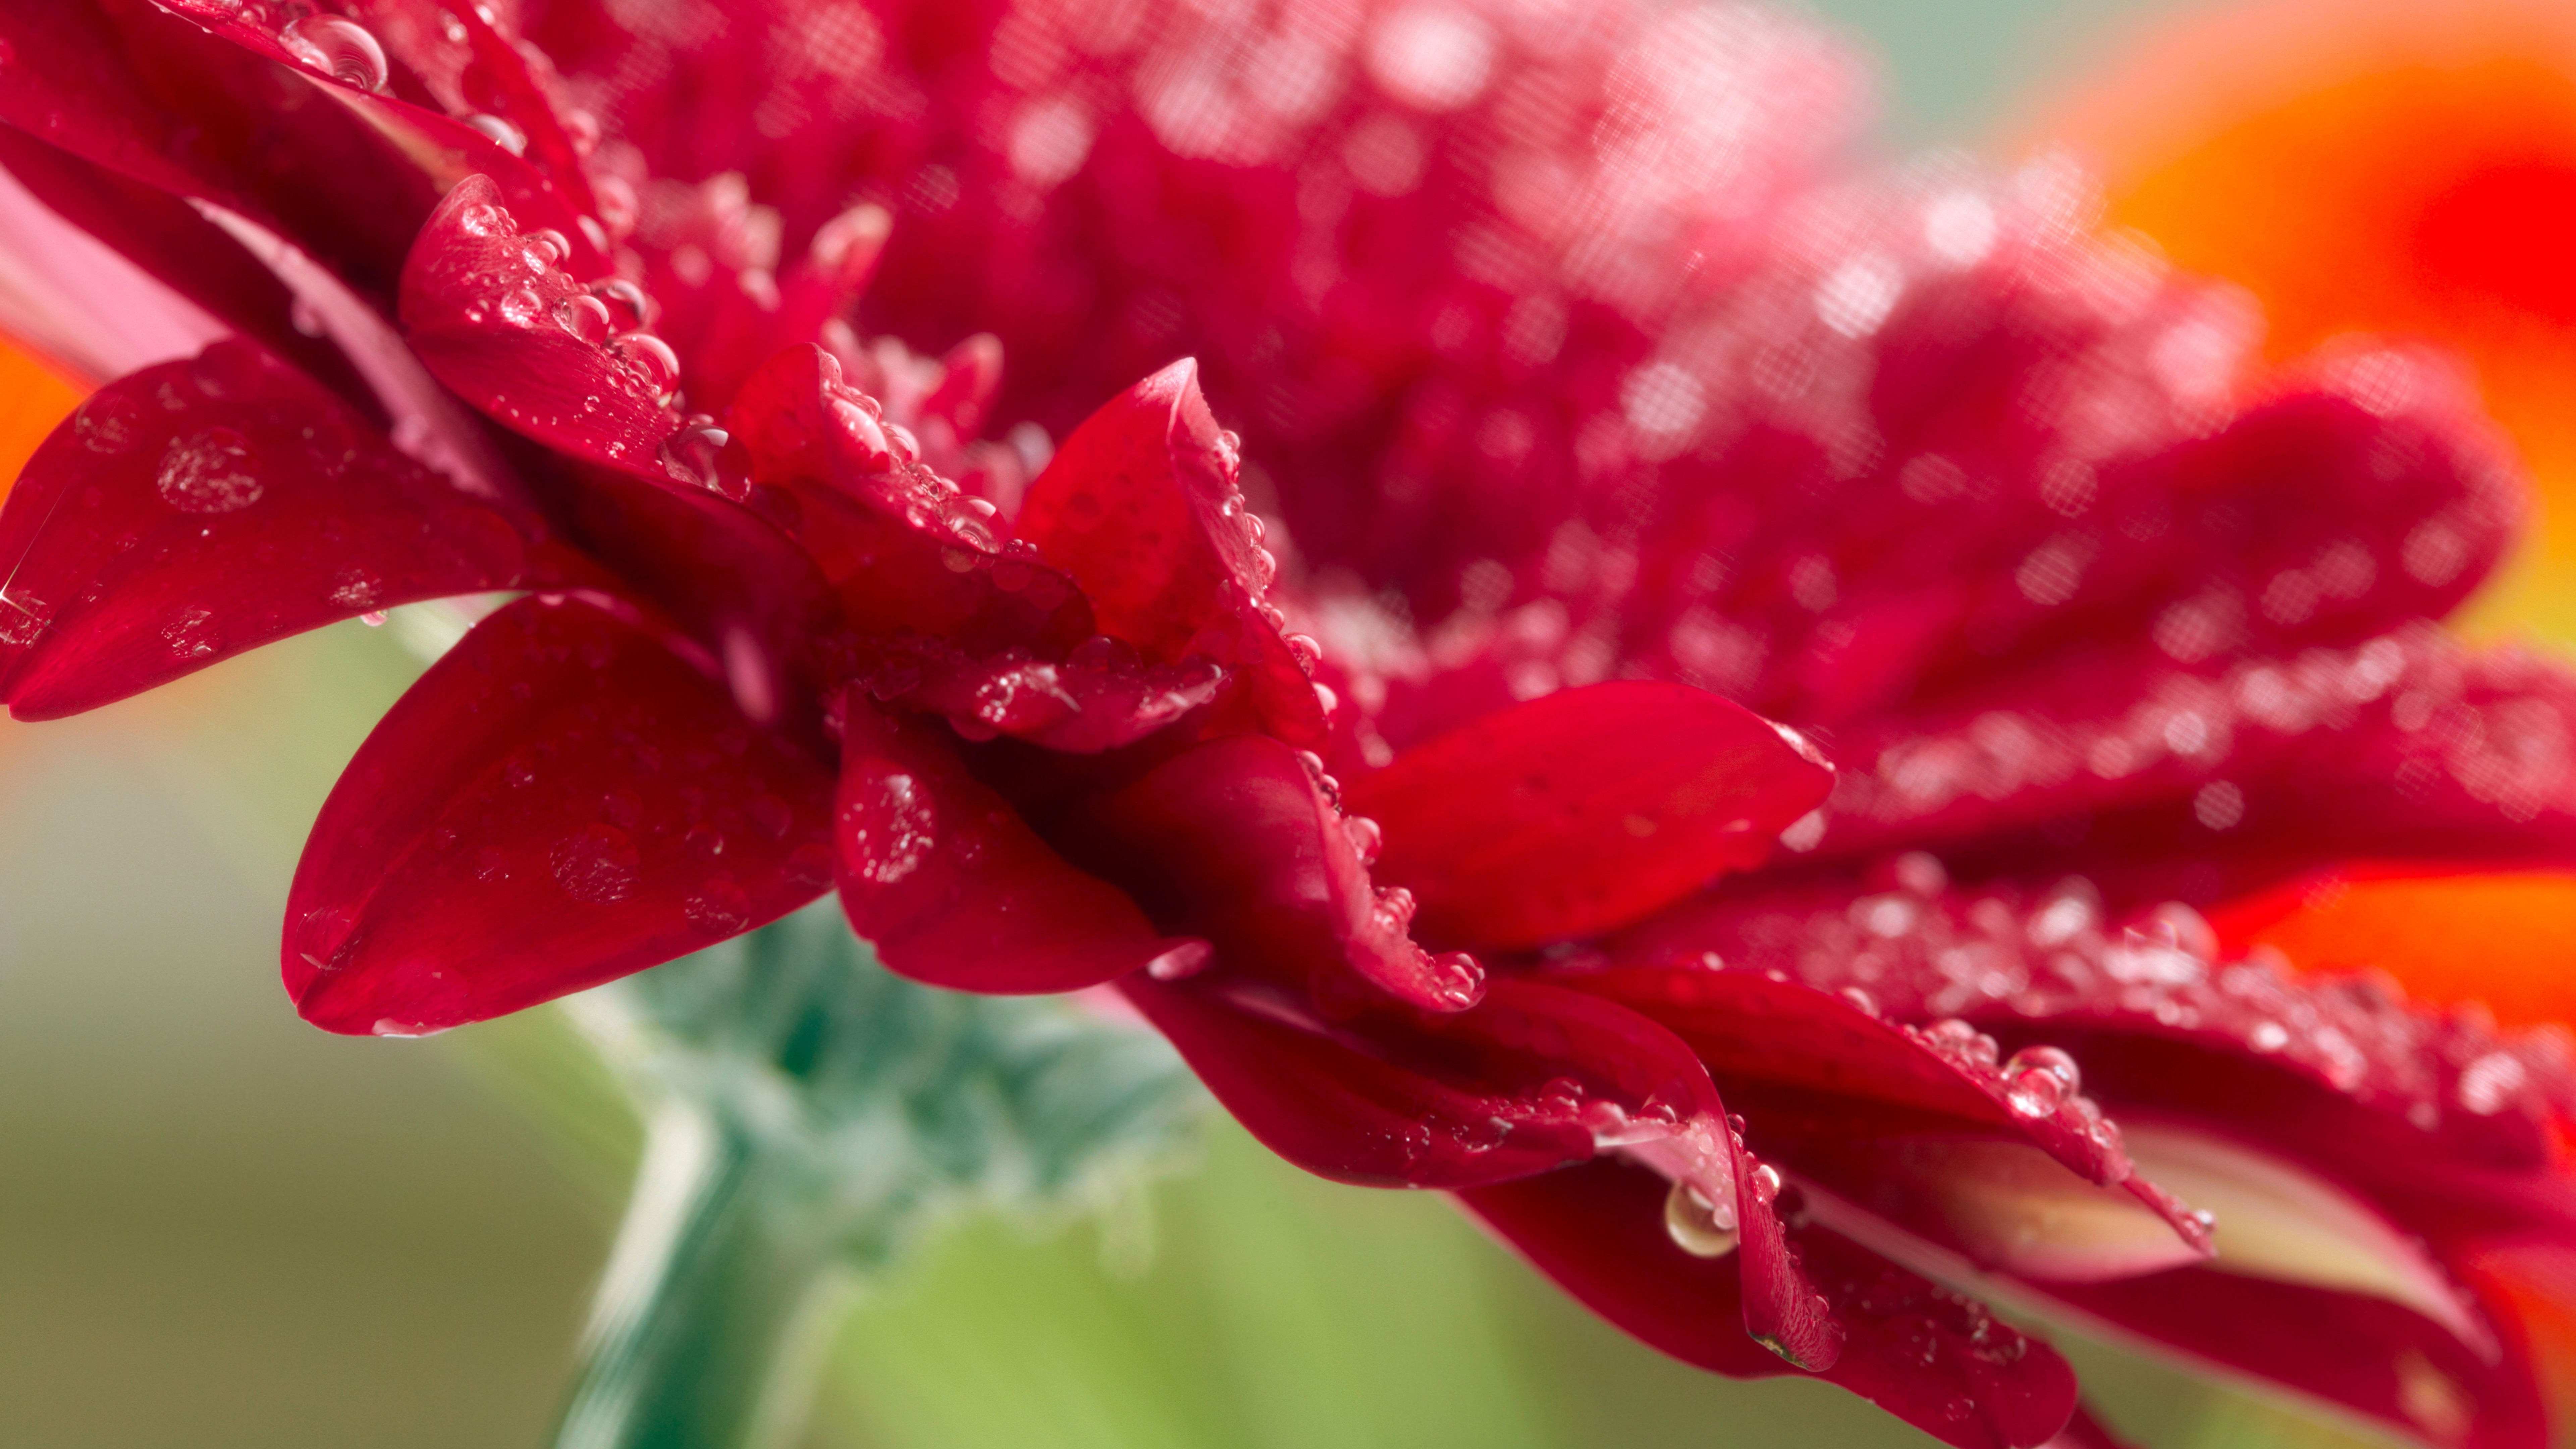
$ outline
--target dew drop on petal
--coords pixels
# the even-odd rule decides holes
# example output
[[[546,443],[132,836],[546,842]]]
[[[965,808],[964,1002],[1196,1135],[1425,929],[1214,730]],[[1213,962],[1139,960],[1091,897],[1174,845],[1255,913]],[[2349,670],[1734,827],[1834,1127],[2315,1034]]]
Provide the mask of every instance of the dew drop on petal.
[[[585,342],[596,344],[604,342],[612,330],[611,308],[597,296],[585,293],[572,296],[557,304],[555,314],[558,324],[567,332]]]
[[[233,429],[218,426],[200,429],[171,441],[156,473],[156,487],[167,504],[183,512],[205,515],[229,514],[258,503],[265,488],[252,472],[248,439]]]
[[[722,937],[738,934],[750,925],[750,908],[747,894],[729,876],[719,875],[709,879],[700,890],[686,898],[683,907],[684,915],[692,927],[707,935]]]
[[[669,394],[680,381],[680,361],[668,344],[648,333],[635,332],[618,337],[610,348],[627,367],[637,373],[647,389],[657,395]]]
[[[172,656],[182,660],[203,658],[216,653],[222,646],[222,634],[211,610],[201,606],[189,606],[178,611],[161,630],[161,635]]]
[[[370,93],[380,92],[387,82],[389,69],[385,54],[373,35],[363,26],[342,16],[308,15],[285,25],[278,39],[300,62],[341,82]]]
[[[542,309],[542,300],[534,290],[522,287],[510,290],[499,299],[498,310],[503,320],[514,326],[528,326],[535,322]]]
[[[557,840],[550,853],[550,865],[557,882],[572,899],[591,904],[610,904],[626,898],[634,890],[640,875],[640,857],[632,838],[624,831],[608,824],[593,824]]]
[[[518,126],[503,118],[488,114],[478,113],[465,117],[466,124],[513,156],[523,155],[526,144],[525,134]]]
[[[1689,1183],[1677,1180],[1672,1183],[1665,1202],[1665,1223],[1668,1234],[1678,1247],[1696,1257],[1713,1259],[1727,1256],[1737,1248],[1741,1234],[1730,1205],[1722,1224],[1713,1206]]]
[[[75,417],[74,432],[85,447],[100,454],[114,454],[130,448],[139,440],[144,425],[140,409],[124,397],[103,393],[93,397],[82,405]]]

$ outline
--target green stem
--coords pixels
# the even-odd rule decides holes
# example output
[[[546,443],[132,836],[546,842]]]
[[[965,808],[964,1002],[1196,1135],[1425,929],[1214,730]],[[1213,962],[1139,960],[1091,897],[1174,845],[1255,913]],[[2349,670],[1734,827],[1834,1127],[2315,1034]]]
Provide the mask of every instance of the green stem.
[[[663,1104],[650,1122],[643,1165],[584,1336],[580,1375],[555,1439],[556,1449],[783,1449],[799,1433],[842,1297],[834,1243],[815,1212],[797,1210],[818,1197],[792,1161],[719,1113],[676,1102]]]

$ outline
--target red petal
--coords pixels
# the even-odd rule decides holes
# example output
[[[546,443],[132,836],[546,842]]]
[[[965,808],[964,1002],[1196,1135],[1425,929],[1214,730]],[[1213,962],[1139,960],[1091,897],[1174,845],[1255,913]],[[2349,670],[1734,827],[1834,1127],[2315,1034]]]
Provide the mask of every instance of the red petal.
[[[277,638],[398,603],[481,590],[566,584],[594,570],[551,539],[530,508],[430,472],[392,448],[356,411],[246,341],[223,341],[191,361],[146,368],[96,393],[37,451],[0,514],[0,685],[18,718],[53,718],[118,699]]]
[[[841,899],[855,930],[873,943],[887,967],[914,979],[954,989],[994,993],[1065,992],[1097,985],[1168,955],[1204,959],[1206,943],[1161,938],[1139,909],[1115,887],[1066,865],[993,790],[972,778],[938,724],[887,714],[855,689],[846,695],[842,769],[835,814]]]
[[[1432,1010],[1459,1010],[1476,1000],[1482,970],[1463,956],[1431,957],[1410,938],[1410,896],[1374,887],[1345,821],[1313,772],[1283,743],[1258,735],[1232,735],[1193,746],[1049,831],[1062,850],[1087,869],[1122,884],[1164,929],[1216,942],[1220,966],[1328,992],[1351,970],[1406,1002]]]
[[[1718,1098],[1689,1050],[1649,1021],[1607,1003],[1544,986],[1498,981],[1484,1004],[1464,1013],[1391,1012],[1329,1025],[1274,987],[1211,974],[1204,979],[1168,985],[1146,977],[1125,977],[1118,986],[1174,1043],[1212,1091],[1255,1136],[1299,1167],[1338,1180],[1385,1186],[1461,1187],[1525,1176],[1615,1150],[1655,1163],[1667,1177],[1692,1180],[1708,1201],[1735,1202],[1737,1189]]]
[[[523,232],[491,178],[478,175],[460,180],[422,227],[402,268],[399,313],[406,333],[424,365],[442,382],[504,425],[553,448],[607,467],[656,471],[660,447],[679,422],[662,397],[678,384],[676,363],[657,339],[638,333],[597,340],[574,329],[581,315],[572,302],[588,295],[547,241]]]
[[[2075,1405],[2074,1375],[2051,1349],[1995,1321],[1979,1307],[1826,1231],[1812,1228],[1791,1233],[1792,1244],[1847,1334],[1841,1354],[1822,1375],[1951,1444],[1977,1449],[2043,1445],[2065,1424]],[[1704,1259],[1679,1250],[1666,1234],[1661,1179],[1623,1167],[1600,1164],[1463,1192],[1464,1203],[1572,1295],[1647,1344],[1697,1366],[1740,1378],[1789,1372],[1786,1362],[1754,1346],[1739,1318],[1744,1268],[1740,1254]]]
[[[1813,752],[1753,714],[1713,694],[1676,684],[1619,681],[1556,693],[1492,715],[1400,755],[1388,768],[1355,780],[1347,793],[1353,811],[1376,819],[1385,832],[1381,874],[1416,892],[1429,934],[1461,944],[1520,947],[1614,927],[1684,896],[1723,872],[1759,864],[1782,828],[1818,805],[1832,785],[1832,771]]]
[[[2083,1183],[2122,1188],[2147,1227],[2161,1221],[2173,1240],[2159,1248],[2133,1233],[2105,1247],[2097,1272],[2138,1271],[2138,1264],[2194,1258],[2208,1253],[2208,1230],[2182,1205],[2134,1174],[2115,1133],[2090,1101],[2050,1080],[2047,1098],[2038,1099],[1961,1023],[1929,1034],[1895,1026],[1837,995],[1754,971],[1680,967],[1565,973],[1562,983],[1618,1001],[1674,1030],[1708,1063],[1764,1153],[1917,1230],[1973,1252],[1986,1240],[1943,1192],[1940,1151],[1960,1135],[2026,1142]],[[1914,1161],[1909,1142],[1926,1158],[1922,1173],[1895,1170]]]
[[[2431,1320],[2378,1298],[2237,1276],[2212,1268],[2191,1268],[2118,1283],[2052,1286],[2050,1294],[2082,1314],[2227,1369],[2247,1373],[2394,1427],[2402,1434],[2467,1449],[2541,1449],[2553,1442],[2534,1369],[2522,1344],[2513,1344],[2497,1362],[2485,1362]]]
[[[1325,725],[1305,669],[1290,650],[1263,600],[1277,563],[1259,545],[1258,522],[1242,505],[1233,440],[1221,432],[1198,390],[1195,365],[1184,360],[1154,375],[1099,410],[1066,440],[1028,492],[1018,524],[1019,533],[1072,575],[1093,604],[1100,628],[1157,662],[1175,663],[1201,653],[1239,673],[1263,730],[1297,745],[1320,745]]]
[[[809,900],[830,884],[829,773],[802,752],[744,722],[725,692],[642,627],[585,602],[526,598],[486,619],[400,699],[358,752],[320,813],[290,894],[284,948],[285,985],[308,1020],[338,1032],[417,1034],[496,1016],[650,966],[768,921]]]

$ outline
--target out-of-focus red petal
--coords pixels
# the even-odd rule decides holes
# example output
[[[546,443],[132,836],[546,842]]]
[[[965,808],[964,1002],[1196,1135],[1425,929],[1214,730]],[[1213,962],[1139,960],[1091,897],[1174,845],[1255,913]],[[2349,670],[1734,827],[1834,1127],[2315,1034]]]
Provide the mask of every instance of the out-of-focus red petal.
[[[939,724],[881,711],[858,689],[845,694],[842,769],[835,814],[841,900],[852,924],[891,970],[934,985],[988,993],[1057,992],[1092,987],[1165,957],[1197,964],[1210,950],[1205,942],[1162,939],[1138,908],[1118,889],[1069,865],[1031,831],[1007,803],[968,773]]]
[[[1992,1319],[1983,1309],[1824,1230],[1810,1227],[1789,1234],[1807,1274],[1817,1284],[1847,1335],[1841,1352],[1823,1376],[1962,1449],[2043,1445],[2064,1426],[2076,1402],[2073,1373],[2051,1349]],[[1740,1378],[1791,1372],[1789,1364],[1759,1349],[1743,1330],[1739,1257],[1703,1258],[1684,1252],[1666,1234],[1661,1180],[1626,1167],[1604,1163],[1461,1192],[1465,1205],[1575,1297],[1647,1344],[1697,1366]]]
[[[2553,1441],[2525,1345],[2510,1341],[2496,1360],[2487,1362],[2433,1321],[2383,1299],[2234,1275],[2212,1268],[2188,1268],[2121,1282],[2050,1286],[2051,1295],[2082,1313],[2205,1362],[2262,1378],[2438,1444],[2466,1449],[2542,1449]]]
[[[1385,832],[1380,874],[1416,893],[1427,933],[1457,944],[1520,947],[1613,927],[1681,898],[1721,873],[1760,864],[1780,831],[1825,799],[1834,775],[1813,750],[1748,711],[1713,694],[1672,683],[1622,681],[1563,691],[1492,715],[1403,753],[1388,768],[1354,779],[1345,796],[1352,810],[1375,819]]]
[[[0,687],[18,718],[52,718],[113,701],[287,634],[414,600],[490,589],[575,585],[598,571],[561,545],[525,503],[436,474],[398,452],[354,410],[245,340],[218,342],[192,361],[150,367],[98,391],[38,450],[0,514]]]
[[[1933,850],[1960,876],[2084,873],[2121,909],[2170,900],[2209,905],[2342,860],[2532,863],[2576,858],[2576,678],[2552,661],[2506,651],[2472,655],[2427,623],[2345,650],[2312,649],[2294,659],[2249,661],[2223,672],[2144,668],[2122,659],[1999,681],[1932,714],[1879,720],[1838,734],[1834,746],[1843,765],[1818,857],[1862,859],[1907,847]]]
[[[817,895],[831,883],[830,774],[808,754],[745,721],[724,689],[645,627],[591,603],[536,595],[484,620],[394,706],[355,756],[318,817],[289,898],[283,950],[285,984],[305,1018],[336,1032],[406,1034],[438,1030],[514,1011],[655,964],[769,921]]]
[[[1265,596],[1278,565],[1260,543],[1260,521],[1246,509],[1237,482],[1236,444],[1217,424],[1198,390],[1195,364],[1185,360],[1159,372],[1103,407],[1065,440],[1027,494],[1017,530],[1083,587],[1103,631],[1134,646],[1149,660],[1173,664],[1192,654],[1206,655],[1235,672],[1264,731],[1302,747],[1319,744],[1325,735],[1322,714],[1305,668],[1288,646]]]
[[[1482,969],[1461,954],[1431,956],[1408,933],[1414,905],[1408,892],[1374,886],[1351,828],[1313,770],[1285,745],[1262,735],[1231,735],[1194,745],[1048,829],[1051,837],[1078,865],[1126,887],[1163,930],[1213,940],[1220,969],[1257,975],[1304,990],[1336,991],[1352,971],[1399,999],[1434,1011],[1456,1011],[1474,1003],[1483,984]]]
[[[469,175],[450,189],[418,233],[402,268],[399,315],[414,349],[436,378],[504,425],[557,450],[609,467],[655,470],[662,445],[680,422],[665,400],[679,382],[677,362],[665,344],[645,333],[612,334],[584,285],[560,265],[568,254],[534,228],[524,233],[491,178]]]

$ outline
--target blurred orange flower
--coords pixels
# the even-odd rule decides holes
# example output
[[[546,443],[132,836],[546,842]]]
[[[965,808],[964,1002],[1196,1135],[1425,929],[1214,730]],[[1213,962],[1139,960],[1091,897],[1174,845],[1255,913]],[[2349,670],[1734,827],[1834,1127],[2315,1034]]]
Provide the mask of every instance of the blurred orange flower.
[[[5,339],[0,339],[0,498],[4,496],[35,448],[72,408],[82,395],[80,390],[33,357],[10,346]]]

